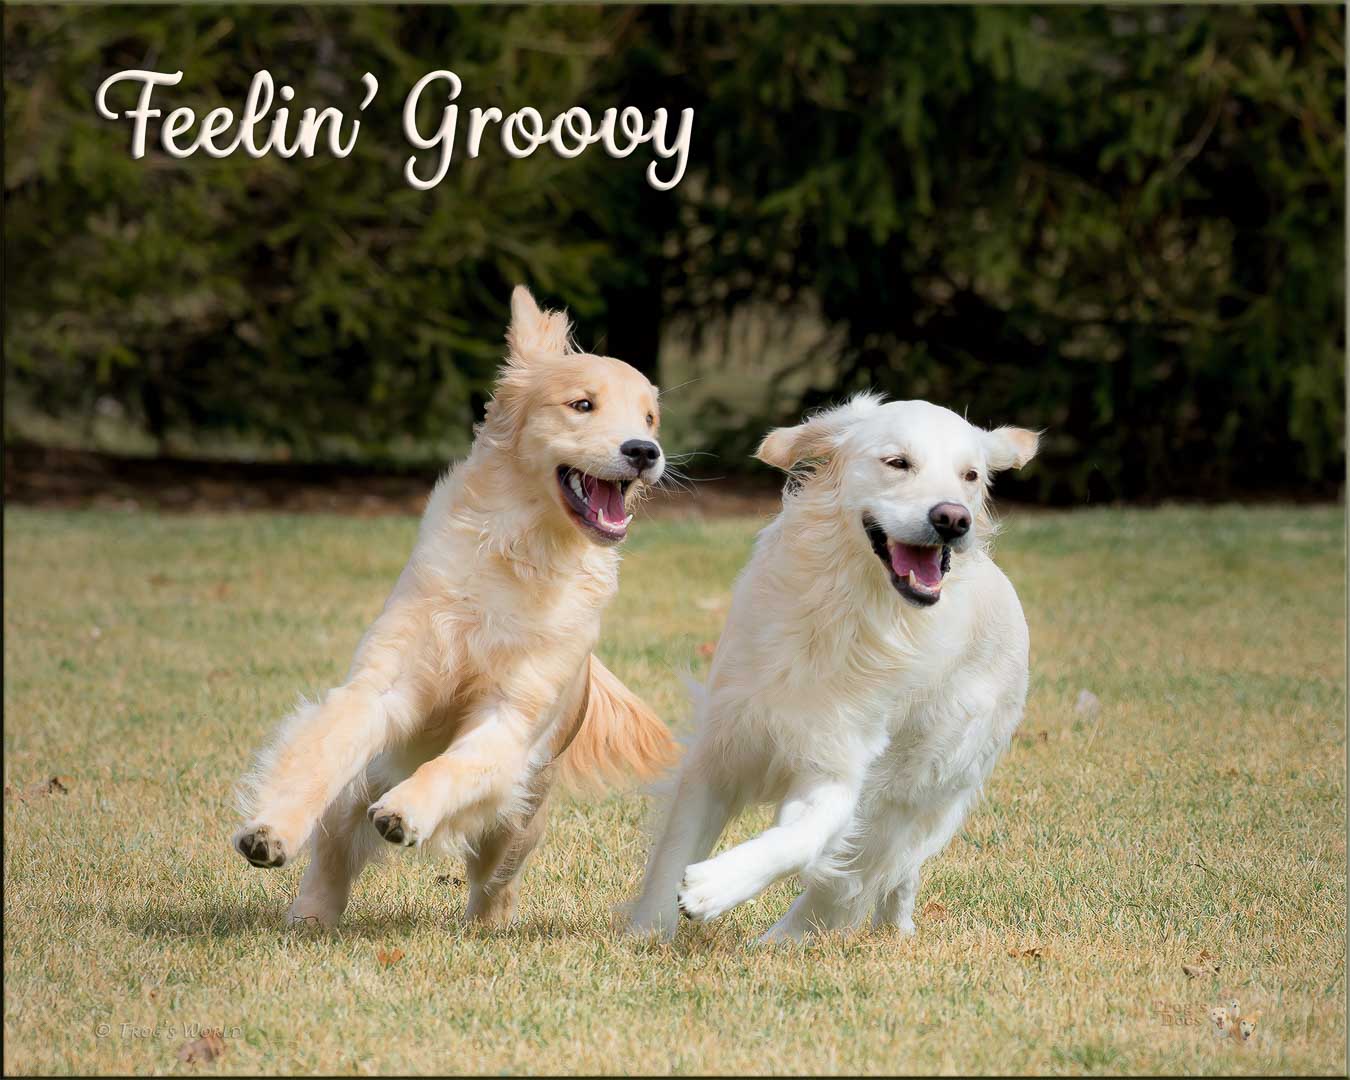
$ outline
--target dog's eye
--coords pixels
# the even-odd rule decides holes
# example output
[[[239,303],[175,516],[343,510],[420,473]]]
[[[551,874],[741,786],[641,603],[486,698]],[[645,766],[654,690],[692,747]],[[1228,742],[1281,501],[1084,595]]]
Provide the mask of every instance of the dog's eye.
[[[570,407],[579,412],[586,413],[594,410],[594,402],[588,398],[583,398],[568,403]]]
[[[646,414],[646,422],[648,427],[652,427],[654,425],[655,419],[654,415],[651,413]]]
[[[888,466],[898,470],[907,471],[911,468],[911,464],[908,458],[904,456],[896,456],[883,459],[883,463]]]
[[[977,481],[979,477],[977,470],[971,469],[966,472],[964,478],[966,482],[973,483]]]

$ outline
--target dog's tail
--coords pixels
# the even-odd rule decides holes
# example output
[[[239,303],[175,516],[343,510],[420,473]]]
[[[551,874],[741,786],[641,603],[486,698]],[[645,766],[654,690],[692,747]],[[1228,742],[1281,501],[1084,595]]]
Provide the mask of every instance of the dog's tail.
[[[653,780],[674,763],[678,755],[678,746],[666,727],[650,708],[626,687],[593,654],[589,659],[588,685],[579,729],[557,763],[563,783],[574,790],[600,787],[627,775],[642,781]]]

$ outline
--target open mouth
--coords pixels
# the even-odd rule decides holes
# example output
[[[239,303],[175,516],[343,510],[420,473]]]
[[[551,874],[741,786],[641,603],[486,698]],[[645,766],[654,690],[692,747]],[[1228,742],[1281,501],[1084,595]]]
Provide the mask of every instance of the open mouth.
[[[950,568],[951,548],[945,544],[931,545],[911,545],[890,541],[884,529],[872,518],[864,516],[863,524],[874,551],[887,569],[892,585],[902,597],[919,606],[930,606],[938,602],[945,577]]]
[[[625,512],[625,497],[632,480],[613,481],[593,476],[566,465],[558,467],[557,473],[564,503],[577,521],[601,540],[608,543],[621,541],[626,535],[633,516]]]

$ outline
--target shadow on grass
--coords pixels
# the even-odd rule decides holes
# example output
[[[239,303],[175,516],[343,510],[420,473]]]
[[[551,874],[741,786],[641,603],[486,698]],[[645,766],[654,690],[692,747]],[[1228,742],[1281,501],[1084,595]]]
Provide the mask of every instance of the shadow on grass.
[[[329,929],[312,922],[288,926],[286,922],[287,902],[233,902],[218,900],[157,900],[121,910],[100,908],[96,914],[148,939],[169,938],[227,939],[246,936],[261,937],[272,935],[297,940],[313,937],[340,937],[381,938],[430,923],[452,929],[454,920],[446,909],[418,911],[407,907],[384,914],[355,915],[345,919],[338,928]]]
[[[392,934],[431,929],[465,939],[479,940],[505,937],[536,940],[568,938],[595,939],[610,936],[608,928],[589,920],[556,916],[530,917],[500,928],[483,926],[466,921],[462,903],[403,905],[391,910],[373,910],[356,902],[336,928],[326,928],[312,921],[292,926],[286,924],[286,902],[238,902],[199,900],[157,900],[119,909],[104,906],[75,913],[81,919],[109,921],[149,940],[168,938],[222,939],[273,936],[290,940],[321,939],[386,939]]]

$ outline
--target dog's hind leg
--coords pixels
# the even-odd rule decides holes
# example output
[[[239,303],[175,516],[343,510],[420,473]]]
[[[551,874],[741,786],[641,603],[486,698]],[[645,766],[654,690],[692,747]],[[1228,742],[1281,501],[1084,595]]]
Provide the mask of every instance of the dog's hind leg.
[[[759,940],[760,945],[800,940],[816,933],[851,928],[859,922],[856,912],[856,904],[850,903],[851,897],[847,896],[844,882],[836,878],[824,878],[809,883],[783,916]]]
[[[900,882],[882,896],[877,902],[872,921],[875,927],[894,927],[904,936],[913,935],[915,931],[913,913],[920,883],[920,866],[915,866],[901,878]]]
[[[686,760],[662,833],[649,858],[640,897],[629,916],[629,932],[639,936],[671,937],[679,920],[677,896],[686,867],[705,859],[712,850],[731,816],[737,808],[723,788],[706,780],[711,768],[700,763],[700,748],[695,748]]]
[[[465,913],[467,918],[489,927],[505,927],[513,919],[518,898],[520,877],[525,864],[543,835],[547,809],[546,794],[534,804],[534,810],[527,819],[513,818],[498,823],[477,845],[466,861],[470,893]]]
[[[913,915],[920,884],[922,864],[944,849],[960,827],[977,794],[974,789],[967,789],[941,798],[929,799],[918,805],[886,804],[874,809],[861,833],[861,848],[855,857],[864,874],[874,883],[872,895],[877,896],[872,922],[875,927],[893,927],[906,936],[916,933]]]
[[[543,836],[547,813],[547,805],[555,771],[551,762],[534,774],[529,783],[524,805],[516,812],[499,820],[470,851],[466,859],[470,895],[465,912],[467,918],[489,927],[507,926],[514,916],[519,892],[519,880],[525,864]]]
[[[315,831],[311,860],[302,879],[298,894],[287,915],[289,924],[315,922],[327,928],[336,925],[346,908],[352,885],[369,859],[386,846],[364,818],[369,793],[363,780],[349,785],[328,808]]]

